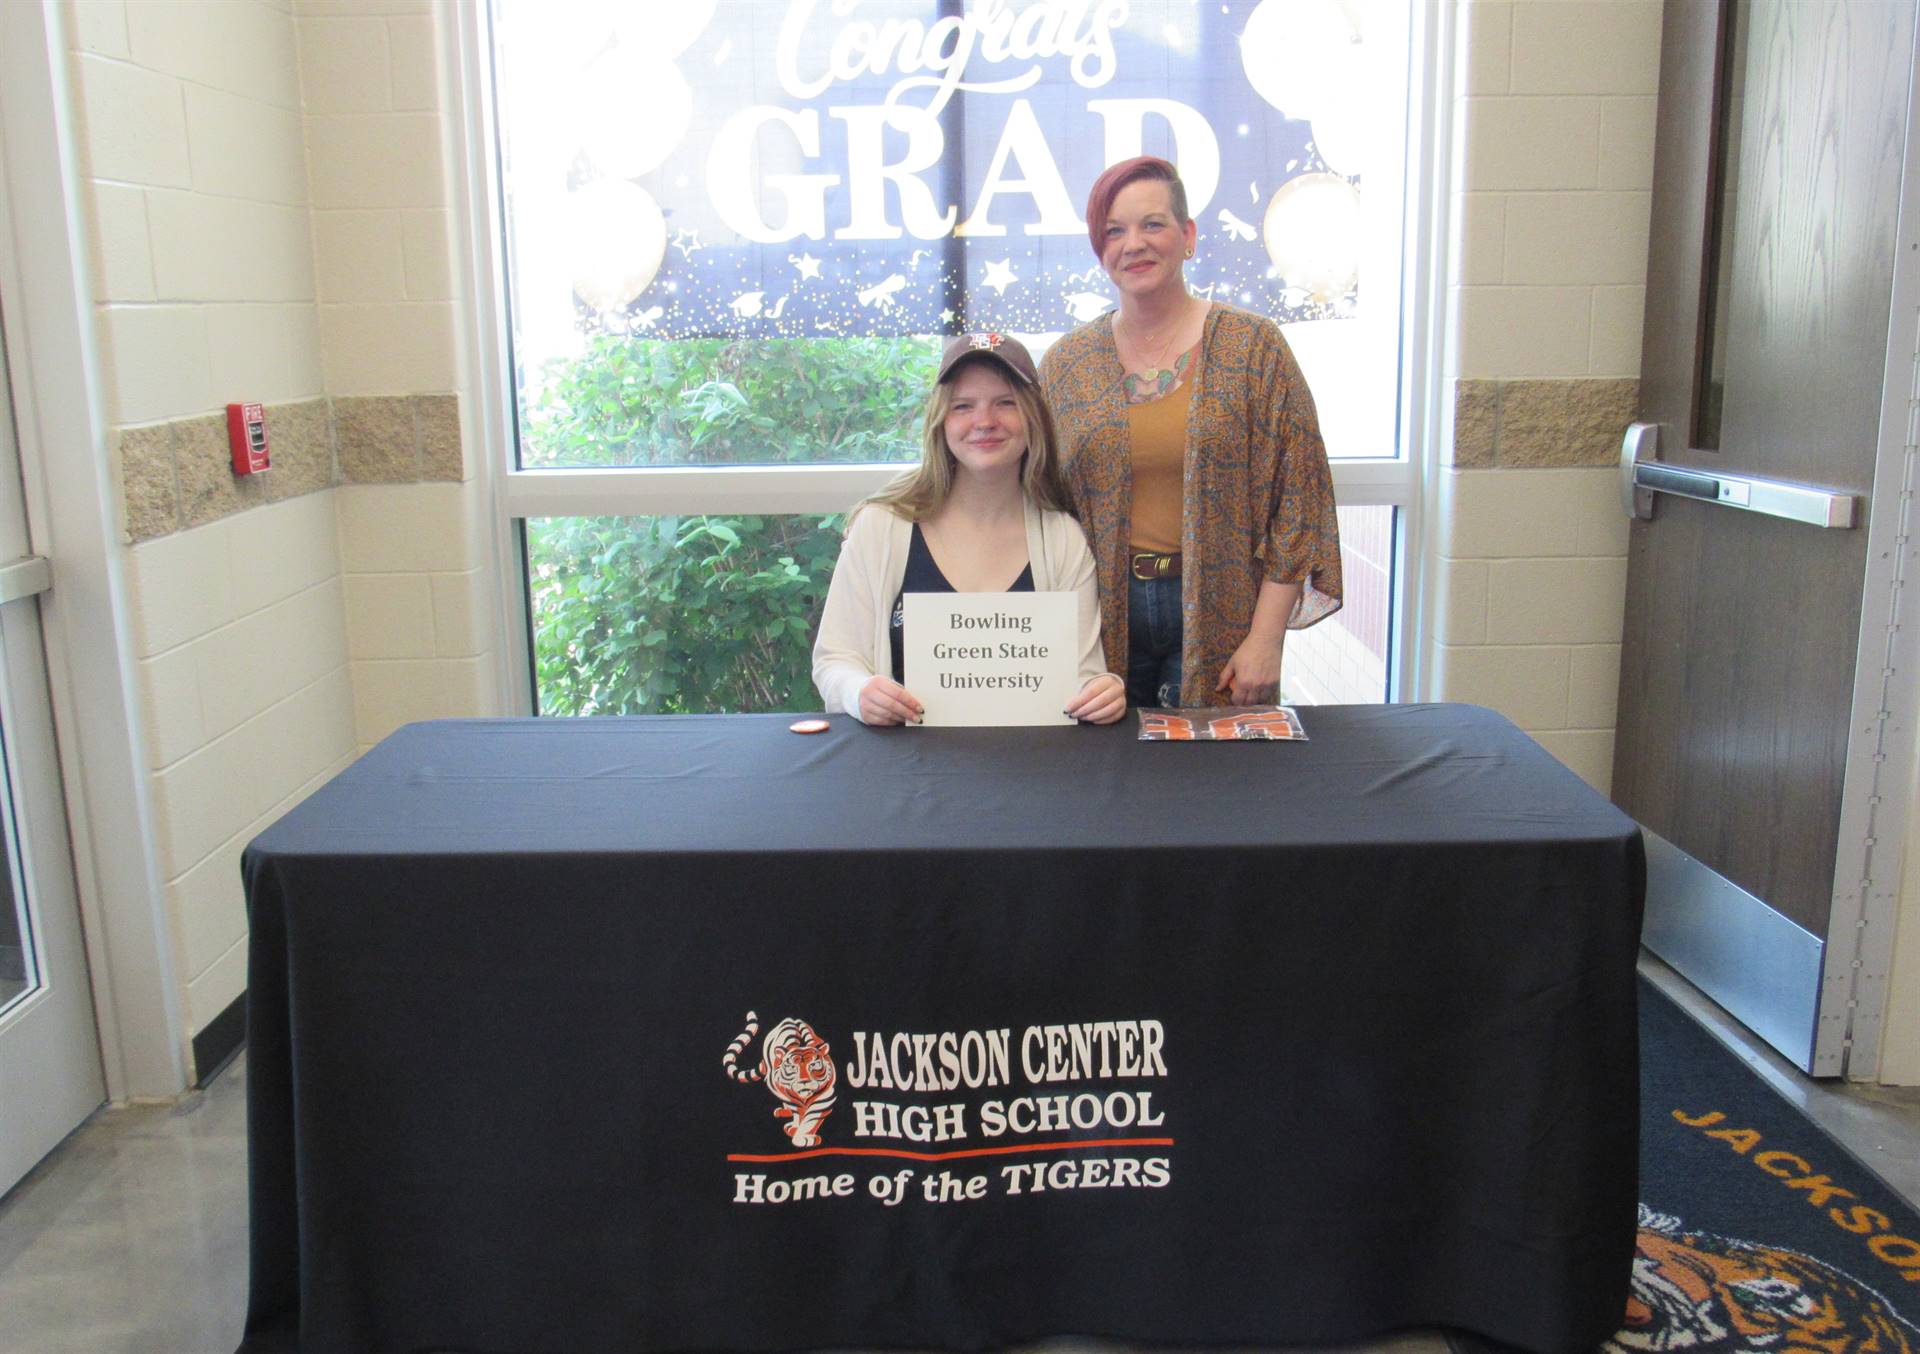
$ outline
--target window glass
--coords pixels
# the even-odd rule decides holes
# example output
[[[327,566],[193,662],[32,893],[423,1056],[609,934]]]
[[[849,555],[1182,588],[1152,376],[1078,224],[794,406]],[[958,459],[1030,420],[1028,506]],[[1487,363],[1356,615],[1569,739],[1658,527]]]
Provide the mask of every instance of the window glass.
[[[1719,451],[1725,397],[1727,354],[1734,262],[1740,241],[1739,200],[1749,44],[1750,6],[1737,0],[1723,10],[1721,83],[1717,112],[1719,131],[1717,149],[1719,194],[1713,205],[1706,259],[1705,334],[1701,347],[1703,372],[1698,382],[1691,445],[1699,449]]]
[[[1295,704],[1378,703],[1388,699],[1392,651],[1397,510],[1389,505],[1338,508],[1344,592],[1343,609],[1311,628],[1288,633],[1283,656],[1283,700]]]
[[[1271,316],[1285,325],[1313,388],[1332,455],[1383,457],[1395,454],[1401,192],[1407,59],[1404,6],[1344,0],[727,0],[494,1],[495,67],[520,465],[538,467],[903,460],[913,454],[917,413],[937,335],[984,328],[1016,333],[1035,346],[1111,307],[1112,287],[1092,255],[1080,213],[1090,184],[1106,164],[1137,152],[1164,155],[1180,165],[1201,239],[1187,278],[1198,293]]]
[[[587,339],[576,356],[547,364],[543,378],[529,388],[522,421],[522,458],[527,467],[619,467],[685,463],[878,462],[918,459],[919,414],[937,367],[938,343],[932,338],[880,337],[832,340],[708,338],[673,341],[600,333]]]
[[[811,680],[811,642],[841,540],[839,515],[718,515],[535,518],[524,523],[538,713],[568,715],[817,710],[820,702]]]

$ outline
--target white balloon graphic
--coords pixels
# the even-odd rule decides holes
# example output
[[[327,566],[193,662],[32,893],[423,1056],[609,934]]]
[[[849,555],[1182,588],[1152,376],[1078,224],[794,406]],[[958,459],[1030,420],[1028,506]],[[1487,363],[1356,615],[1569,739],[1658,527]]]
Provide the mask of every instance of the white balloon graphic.
[[[1360,99],[1350,95],[1341,99],[1339,107],[1327,110],[1314,117],[1311,124],[1315,149],[1327,167],[1344,176],[1358,177],[1364,173],[1366,142],[1365,110]]]
[[[1319,302],[1330,302],[1346,294],[1356,284],[1361,230],[1359,193],[1354,186],[1335,174],[1311,173],[1291,180],[1278,189],[1267,206],[1263,226],[1264,242],[1273,265],[1287,286],[1303,290]]]
[[[638,7],[634,16],[617,21],[616,28],[623,42],[671,58],[678,57],[705,31],[717,8],[718,0],[675,0]]]
[[[1263,0],[1250,17],[1241,37],[1241,58],[1246,77],[1263,99],[1292,119],[1316,121],[1350,101],[1361,80],[1359,36],[1337,0]]]
[[[538,66],[544,75],[573,79],[607,43],[614,30],[612,17],[602,8],[589,5],[563,4],[543,6],[537,11],[518,5],[499,17],[503,38],[516,53],[516,65]]]
[[[644,291],[656,276],[667,246],[667,229],[659,206],[643,188],[622,181],[600,179],[568,195],[566,240],[572,264],[573,291],[597,311],[621,311]]]
[[[636,177],[659,167],[687,135],[693,111],[693,91],[676,65],[661,53],[624,44],[603,55],[585,74],[577,124],[585,152],[602,176],[619,179]]]

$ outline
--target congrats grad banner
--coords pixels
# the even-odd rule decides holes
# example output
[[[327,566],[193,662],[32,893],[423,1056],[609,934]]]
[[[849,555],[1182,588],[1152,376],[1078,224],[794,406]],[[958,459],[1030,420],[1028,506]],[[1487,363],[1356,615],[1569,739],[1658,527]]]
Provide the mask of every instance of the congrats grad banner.
[[[1351,0],[581,0],[494,0],[502,137],[519,358],[538,362],[603,332],[662,338],[908,335],[991,329],[1057,334],[1112,307],[1112,287],[1091,253],[1082,214],[1089,187],[1105,165],[1139,153],[1161,154],[1179,165],[1201,240],[1186,276],[1197,293],[1291,322],[1340,320],[1357,313],[1368,244],[1362,194],[1394,127],[1379,75],[1395,7]]]

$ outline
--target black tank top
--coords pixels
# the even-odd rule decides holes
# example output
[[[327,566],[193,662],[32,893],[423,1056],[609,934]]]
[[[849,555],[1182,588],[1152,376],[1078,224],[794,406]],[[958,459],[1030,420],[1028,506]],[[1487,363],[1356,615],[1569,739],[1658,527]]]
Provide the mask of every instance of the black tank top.
[[[907,592],[930,593],[951,593],[956,591],[940,569],[927,546],[919,524],[915,523],[912,528],[910,547],[901,590],[894,600],[889,630],[893,681],[904,683],[903,606],[901,599]],[[1007,590],[1011,592],[1031,592],[1035,590],[1031,562]]]

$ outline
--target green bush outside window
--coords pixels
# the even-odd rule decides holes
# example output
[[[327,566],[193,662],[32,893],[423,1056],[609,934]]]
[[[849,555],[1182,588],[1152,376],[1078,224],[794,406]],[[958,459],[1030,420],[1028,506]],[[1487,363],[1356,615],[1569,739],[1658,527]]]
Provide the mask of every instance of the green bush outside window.
[[[527,539],[538,707],[542,714],[615,714],[810,710],[819,706],[810,678],[810,644],[838,551],[842,515],[677,516],[529,519]],[[866,463],[917,460],[921,407],[937,366],[939,338],[648,340],[627,335],[591,337],[582,355],[549,363],[527,391],[521,454],[524,467],[625,467],[698,464]]]

